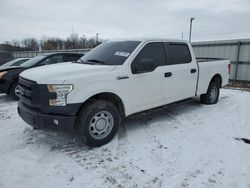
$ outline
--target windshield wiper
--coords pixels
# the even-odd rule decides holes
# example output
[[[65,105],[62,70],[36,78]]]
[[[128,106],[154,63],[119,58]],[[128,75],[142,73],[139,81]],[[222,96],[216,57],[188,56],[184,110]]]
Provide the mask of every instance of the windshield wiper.
[[[92,62],[105,65],[108,65],[106,62],[94,59],[90,59],[86,61],[91,62]]]

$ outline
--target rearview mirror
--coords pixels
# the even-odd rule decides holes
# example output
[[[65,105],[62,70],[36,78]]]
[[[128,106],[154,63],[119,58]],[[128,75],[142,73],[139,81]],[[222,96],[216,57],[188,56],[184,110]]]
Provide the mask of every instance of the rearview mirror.
[[[132,73],[135,74],[150,72],[151,72],[155,69],[154,60],[150,58],[144,58],[140,59],[140,60],[133,63],[132,66]]]

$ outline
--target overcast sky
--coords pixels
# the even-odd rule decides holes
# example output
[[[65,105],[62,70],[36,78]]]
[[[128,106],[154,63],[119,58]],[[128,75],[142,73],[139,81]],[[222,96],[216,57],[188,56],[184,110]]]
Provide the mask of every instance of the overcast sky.
[[[13,39],[22,39],[28,37],[34,37],[39,39],[43,36],[65,38],[73,32],[89,37],[93,37],[98,32],[101,38],[108,39],[135,37],[152,37],[175,38],[181,39],[182,31],[184,34],[184,39],[188,39],[189,29],[189,21],[190,17],[195,17],[193,24],[193,41],[197,41],[223,39],[250,38],[250,0],[119,0],[36,0],[0,0],[0,42],[9,41]]]

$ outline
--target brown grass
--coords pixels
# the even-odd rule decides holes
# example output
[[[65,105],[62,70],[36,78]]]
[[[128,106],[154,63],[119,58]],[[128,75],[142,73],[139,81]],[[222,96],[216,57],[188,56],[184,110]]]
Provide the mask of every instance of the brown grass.
[[[246,91],[249,91],[250,93],[250,81],[230,81],[228,85],[223,88],[236,89],[238,89]]]

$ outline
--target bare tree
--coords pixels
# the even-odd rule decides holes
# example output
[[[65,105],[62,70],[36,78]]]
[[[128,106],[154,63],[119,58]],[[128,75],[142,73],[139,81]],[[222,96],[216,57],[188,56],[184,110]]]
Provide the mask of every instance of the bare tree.
[[[44,37],[41,41],[41,46],[42,50],[60,50],[64,48],[63,43],[65,42],[62,39],[58,38],[48,38]]]
[[[39,50],[39,45],[37,40],[33,38],[25,38],[27,39],[23,39],[21,43],[22,43],[23,47],[24,47],[31,50],[31,51],[35,51]]]
[[[20,47],[20,41],[19,41],[15,39],[13,39],[10,44],[14,46]]]
[[[79,38],[77,33],[72,33],[66,40],[64,43],[65,50],[66,49],[75,49],[79,46],[78,45]]]
[[[78,43],[79,47],[77,48],[86,48],[86,42],[87,40],[84,34],[83,36],[79,38],[79,45]]]
[[[96,46],[96,42],[95,38],[91,38],[87,40],[86,43],[86,47],[88,48],[92,48]]]
[[[104,41],[105,40],[99,39],[98,38],[99,43],[97,45],[95,37],[90,38],[86,38],[83,34],[80,38],[77,33],[73,33],[65,40],[61,39],[57,37],[49,37],[49,38],[44,36],[40,41],[40,45],[42,50],[54,50],[71,49],[75,49],[92,48],[98,45]],[[13,39],[11,42],[7,41],[3,44],[0,44],[2,49],[9,51],[38,51],[39,49],[39,43],[37,39],[33,38],[26,38],[22,40],[21,41]]]

